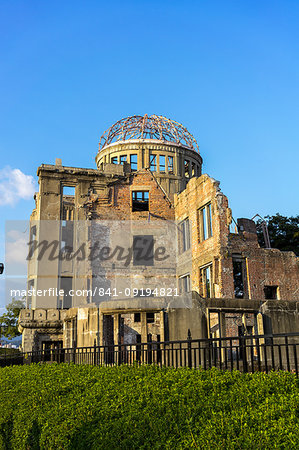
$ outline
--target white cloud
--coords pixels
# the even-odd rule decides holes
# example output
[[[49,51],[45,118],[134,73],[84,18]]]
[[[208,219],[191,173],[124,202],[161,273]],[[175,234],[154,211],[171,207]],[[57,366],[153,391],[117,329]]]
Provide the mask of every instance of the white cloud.
[[[21,170],[17,169],[13,169],[9,167],[0,170],[0,206],[7,205],[13,206],[20,200],[26,200],[31,199],[35,191],[35,183],[33,177],[29,175],[24,174]]]
[[[10,264],[17,263],[27,265],[26,259],[28,252],[28,236],[16,230],[11,230],[8,234],[8,236],[15,240],[8,242],[7,240],[6,245],[6,263]]]

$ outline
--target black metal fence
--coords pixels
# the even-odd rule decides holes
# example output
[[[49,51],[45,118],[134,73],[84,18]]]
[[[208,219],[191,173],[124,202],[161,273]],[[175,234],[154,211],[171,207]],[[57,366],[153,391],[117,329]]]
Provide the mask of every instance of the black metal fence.
[[[252,335],[233,337],[202,339],[192,339],[189,332],[187,340],[160,342],[151,342],[135,344],[126,344],[54,349],[24,353],[0,354],[0,367],[11,365],[38,363],[67,363],[101,365],[101,366],[127,364],[154,364],[162,366],[198,368],[208,369],[212,367],[216,367],[222,370],[232,370],[236,369],[243,372],[248,372],[278,370],[293,371],[298,377],[298,357],[299,333],[295,333],[268,335]]]

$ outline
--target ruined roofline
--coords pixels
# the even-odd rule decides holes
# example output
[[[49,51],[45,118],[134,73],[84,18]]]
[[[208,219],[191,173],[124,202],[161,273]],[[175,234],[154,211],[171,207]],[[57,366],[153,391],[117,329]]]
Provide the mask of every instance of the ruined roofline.
[[[115,123],[102,134],[99,145],[99,149],[103,149],[110,144],[114,142],[124,141],[128,141],[135,138],[139,140],[156,138],[162,142],[168,141],[184,145],[190,149],[199,153],[199,148],[196,140],[192,134],[180,123],[162,116],[145,114],[144,116],[136,115],[127,117],[120,120]]]
[[[98,153],[99,153],[107,149],[109,149],[119,145],[126,144],[150,144],[167,145],[185,149],[195,153],[200,156],[200,153],[194,149],[189,147],[189,146],[183,144],[165,140],[153,139],[143,138],[139,138],[141,139],[135,139],[121,140],[110,143],[100,148]]]
[[[38,177],[41,171],[56,172],[67,172],[77,174],[97,175],[100,173],[98,169],[84,168],[75,167],[69,166],[56,165],[46,164],[42,164],[38,167],[37,171],[37,175]]]

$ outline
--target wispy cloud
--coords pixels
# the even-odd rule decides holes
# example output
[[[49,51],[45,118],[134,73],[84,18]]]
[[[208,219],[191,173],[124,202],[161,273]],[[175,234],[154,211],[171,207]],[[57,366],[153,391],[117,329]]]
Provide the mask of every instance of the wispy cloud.
[[[35,191],[35,183],[33,177],[29,175],[24,174],[21,170],[17,169],[13,169],[9,167],[0,170],[0,206],[7,205],[13,206],[18,203],[19,200],[26,200],[31,199]]]
[[[17,230],[11,230],[7,233],[6,242],[6,258],[5,260],[7,264],[21,264],[27,267],[27,262],[26,258],[28,253],[28,238],[27,234],[25,234]]]

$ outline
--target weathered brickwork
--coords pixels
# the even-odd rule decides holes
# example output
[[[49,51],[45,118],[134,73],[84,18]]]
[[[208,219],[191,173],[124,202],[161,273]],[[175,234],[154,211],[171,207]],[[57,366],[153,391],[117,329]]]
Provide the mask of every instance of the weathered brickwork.
[[[244,298],[255,299],[265,299],[264,286],[277,287],[277,298],[288,300],[297,300],[299,289],[299,258],[292,252],[282,252],[276,249],[264,249],[259,246],[256,232],[241,231],[237,234],[230,232],[229,227],[231,223],[231,211],[228,205],[227,197],[223,195],[219,188],[219,183],[205,174],[200,177],[190,180],[186,189],[175,197],[175,208],[176,218],[179,222],[189,217],[191,232],[191,248],[187,256],[192,259],[192,289],[203,296],[203,290],[200,269],[210,263],[212,268],[211,279],[211,297],[230,298],[235,296],[233,265],[233,258],[240,259],[244,265]],[[199,213],[200,209],[211,203],[211,214],[212,236],[201,241],[199,234],[201,217]],[[182,264],[182,272],[184,272],[184,264]]]
[[[148,130],[151,138],[129,139],[131,131],[116,129],[124,139],[115,142],[113,133],[96,156],[97,170],[62,166],[59,159],[54,166],[42,164],[38,169],[39,191],[35,197],[36,205],[31,216],[31,235],[40,242],[45,239],[70,240],[72,254],[75,241],[91,249],[93,240],[101,239],[101,228],[92,228],[95,222],[109,221],[120,228],[122,223],[130,221],[134,232],[143,235],[144,224],[167,224],[165,235],[153,234],[155,245],[162,239],[165,248],[175,256],[175,267],[154,261],[153,266],[131,264],[127,272],[115,273],[114,261],[109,270],[103,262],[92,264],[86,256],[79,261],[38,258],[34,255],[28,262],[28,287],[39,289],[70,287],[75,291],[87,291],[103,285],[102,272],[106,275],[107,287],[122,290],[120,286],[137,287],[138,297],[112,299],[85,294],[69,297],[61,295],[34,297],[20,316],[20,329],[23,333],[23,349],[28,352],[32,349],[101,345],[133,345],[143,342],[159,343],[164,340],[186,339],[189,329],[193,338],[236,336],[246,334],[270,332],[289,332],[298,330],[299,274],[299,259],[294,253],[262,248],[258,244],[254,221],[238,218],[238,231],[232,234],[232,214],[227,197],[220,191],[219,182],[205,174],[201,175],[202,159],[192,137],[182,128],[167,121],[167,129]],[[141,297],[141,288],[169,285],[169,280],[173,280],[180,295],[181,304],[176,304],[175,296]],[[146,193],[145,207],[134,208],[134,194]],[[65,231],[71,222],[85,224],[66,237]],[[144,136],[144,128],[149,117],[145,116],[140,122],[140,136]],[[162,275],[155,272],[156,267],[165,269]],[[171,224],[175,227],[176,234],[170,234]],[[158,118],[157,123],[165,125],[165,119]],[[73,188],[73,194],[68,194],[66,188]],[[179,141],[182,132],[185,140]]]

